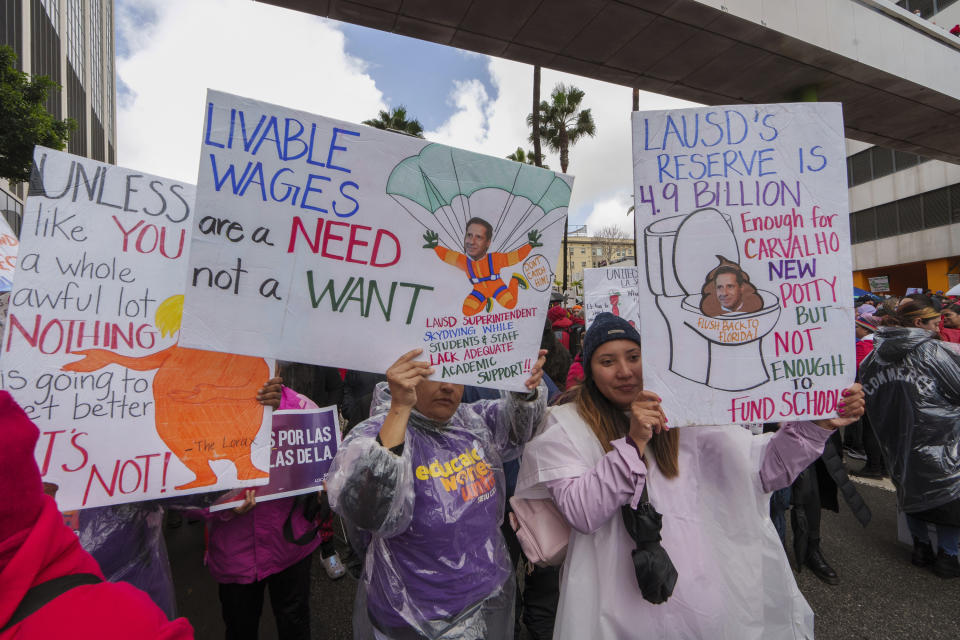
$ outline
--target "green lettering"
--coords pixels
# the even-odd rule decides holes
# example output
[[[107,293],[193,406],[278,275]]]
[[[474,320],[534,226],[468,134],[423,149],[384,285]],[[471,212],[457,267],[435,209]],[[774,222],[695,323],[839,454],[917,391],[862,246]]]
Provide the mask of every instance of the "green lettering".
[[[396,282],[391,283],[388,305],[384,306],[383,300],[380,294],[379,287],[376,280],[370,279],[367,295],[367,302],[362,314],[364,317],[368,317],[371,305],[375,294],[378,304],[382,311],[386,321],[390,321],[390,316],[395,293],[398,283]]]
[[[321,292],[319,298],[315,295],[315,290],[312,269],[306,272],[308,282],[308,286],[313,308],[317,308],[325,296],[329,293],[332,312],[342,310],[341,302],[345,303],[344,298],[354,281],[354,277],[350,277],[347,283],[338,297],[334,294],[334,280],[331,278],[328,283]]]
[[[435,289],[431,286],[400,282],[400,286],[414,288],[414,291],[409,310],[405,324],[410,324],[412,320],[416,304],[421,290],[433,291],[431,290]]]
[[[338,311],[343,312],[347,304],[352,301],[357,301],[360,305],[361,313],[365,318],[365,314],[362,314],[364,304],[363,293],[364,277],[359,277],[351,290],[350,295],[339,307]]]

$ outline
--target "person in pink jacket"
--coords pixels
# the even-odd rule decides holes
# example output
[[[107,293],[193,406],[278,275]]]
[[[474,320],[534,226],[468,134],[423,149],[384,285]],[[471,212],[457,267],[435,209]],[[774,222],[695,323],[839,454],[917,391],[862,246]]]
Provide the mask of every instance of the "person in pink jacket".
[[[0,640],[67,638],[74,640],[185,640],[194,638],[192,626],[182,617],[170,622],[148,595],[125,582],[113,583],[104,581],[100,567],[90,554],[83,550],[77,537],[66,525],[52,497],[45,495],[33,452],[40,432],[7,392],[0,390],[0,487],[4,496],[0,503]]]
[[[572,529],[563,568],[554,640],[635,637],[640,629],[644,638],[751,640],[813,638],[813,614],[798,589],[769,514],[769,492],[786,486],[822,452],[824,444],[834,430],[857,419],[864,411],[863,391],[856,384],[845,391],[840,417],[830,420],[784,423],[776,433],[755,436],[737,425],[669,428],[657,394],[644,390],[640,336],[626,321],[606,312],[597,316],[585,336],[583,354],[585,382],[568,393],[567,402],[549,410],[545,429],[524,448],[516,496],[552,500]]]
[[[303,544],[288,541],[283,532],[286,519],[290,517],[294,539],[316,532],[316,523],[306,520],[301,502],[292,497],[256,503],[254,490],[247,490],[244,504],[236,508],[215,512],[204,511],[199,514],[208,521],[209,540],[206,558],[208,568],[219,585],[219,594],[227,640],[257,639],[265,591],[269,586],[271,603],[280,640],[310,640],[310,616],[309,599],[312,555],[323,539],[318,535]],[[267,383],[258,395],[260,403],[282,409],[300,409],[317,408],[312,401],[289,388],[281,386],[279,377]],[[306,494],[303,499],[316,499],[316,494]]]

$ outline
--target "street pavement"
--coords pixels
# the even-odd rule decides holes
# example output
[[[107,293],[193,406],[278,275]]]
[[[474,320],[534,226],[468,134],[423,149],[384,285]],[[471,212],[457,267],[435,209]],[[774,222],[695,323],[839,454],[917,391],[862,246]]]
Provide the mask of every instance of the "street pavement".
[[[822,546],[825,556],[840,576],[840,585],[832,586],[822,583],[806,568],[797,575],[797,582],[816,615],[816,638],[824,640],[960,640],[960,579],[944,580],[910,565],[910,547],[897,541],[895,498],[890,482],[854,480],[873,513],[873,521],[863,529],[843,504],[840,513],[824,512],[822,522]],[[222,638],[224,633],[215,583],[202,565],[203,536],[202,524],[186,524],[166,531],[177,594],[179,613],[189,618],[199,639]],[[356,581],[349,575],[333,583],[324,573],[318,552],[315,556],[311,596],[314,640],[347,640],[351,639],[351,617]],[[270,640],[277,638],[272,612],[266,603],[259,638]],[[861,463],[853,460],[848,466],[856,469]]]

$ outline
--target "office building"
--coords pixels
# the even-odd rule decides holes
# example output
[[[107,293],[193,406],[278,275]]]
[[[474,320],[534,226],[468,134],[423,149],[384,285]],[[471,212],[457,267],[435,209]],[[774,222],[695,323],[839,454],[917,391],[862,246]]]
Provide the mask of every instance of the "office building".
[[[847,158],[854,285],[866,290],[902,295],[909,287],[945,291],[960,282],[960,165],[853,141],[847,141]],[[947,30],[960,22],[960,4],[955,0],[899,0],[898,5]]]
[[[71,118],[78,124],[70,136],[66,152],[115,164],[116,150],[116,94],[114,64],[115,58],[113,0],[0,0],[0,44],[12,47],[16,53],[20,70],[32,75],[46,75],[61,86],[61,90],[50,92],[46,107],[56,119]],[[26,185],[10,185],[0,179],[0,208],[14,227],[18,230]]]

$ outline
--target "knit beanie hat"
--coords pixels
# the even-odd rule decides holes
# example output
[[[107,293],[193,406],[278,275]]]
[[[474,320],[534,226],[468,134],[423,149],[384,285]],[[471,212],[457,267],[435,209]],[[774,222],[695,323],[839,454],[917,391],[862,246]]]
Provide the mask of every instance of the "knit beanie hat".
[[[596,348],[608,341],[622,339],[629,339],[641,345],[641,338],[636,329],[625,320],[608,312],[603,312],[596,316],[585,334],[582,349],[584,366],[587,367],[591,361],[592,355]]]
[[[19,532],[32,526],[39,516],[43,503],[43,490],[40,472],[34,457],[34,453],[39,434],[38,430],[8,392],[0,390],[0,489],[4,495],[0,502],[0,542]]]
[[[874,315],[863,314],[858,316],[855,321],[856,325],[872,333],[876,331],[878,324]]]
[[[547,315],[548,320],[553,323],[562,318],[567,317],[567,312],[562,306],[558,305],[553,307],[549,308]]]

